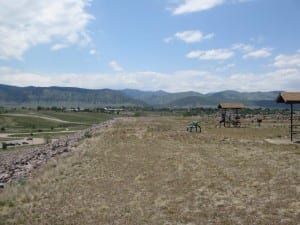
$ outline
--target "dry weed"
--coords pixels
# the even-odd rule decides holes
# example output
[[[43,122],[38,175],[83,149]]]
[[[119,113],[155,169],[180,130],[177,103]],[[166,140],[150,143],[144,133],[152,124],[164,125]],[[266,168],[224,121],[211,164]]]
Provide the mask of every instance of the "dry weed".
[[[203,133],[186,132],[185,127],[189,120],[184,118],[166,118],[139,118],[127,119],[116,123],[114,127],[84,141],[75,152],[62,158],[58,158],[36,172],[22,184],[13,184],[0,194],[0,224],[140,224],[184,224],[189,225],[208,224],[297,224],[300,220],[300,147],[296,145],[274,145],[264,142],[264,138],[276,137],[285,133],[285,127],[274,129],[271,124],[256,128],[215,128],[215,121],[207,120],[202,121]]]

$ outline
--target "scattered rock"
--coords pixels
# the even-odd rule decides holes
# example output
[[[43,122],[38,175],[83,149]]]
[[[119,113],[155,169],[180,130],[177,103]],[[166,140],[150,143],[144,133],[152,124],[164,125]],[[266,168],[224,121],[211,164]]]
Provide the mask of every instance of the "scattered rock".
[[[114,120],[110,120],[97,125],[94,125],[91,127],[73,134],[67,137],[59,139],[51,143],[41,146],[30,149],[27,151],[20,151],[17,155],[13,154],[8,159],[0,161],[0,184],[6,183],[18,177],[23,176],[27,174],[32,170],[47,162],[51,158],[57,155],[65,153],[74,150],[80,140],[85,137],[86,133],[93,134],[98,130],[109,127],[113,124]]]

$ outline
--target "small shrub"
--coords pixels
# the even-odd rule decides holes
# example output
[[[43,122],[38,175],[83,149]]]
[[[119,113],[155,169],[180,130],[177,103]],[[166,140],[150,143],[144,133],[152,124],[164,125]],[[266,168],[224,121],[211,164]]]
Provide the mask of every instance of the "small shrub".
[[[142,115],[141,112],[135,112],[134,115],[134,117],[140,117]]]
[[[2,142],[2,149],[5,149],[3,150],[7,149],[7,143],[6,142]]]
[[[26,182],[26,181],[24,177],[19,177],[21,178],[18,178],[16,182],[17,182],[18,185],[23,186]]]
[[[3,206],[1,207],[6,206],[13,207],[15,205],[12,199],[8,199],[10,200],[1,200],[0,203],[0,207]]]
[[[51,143],[51,138],[49,136],[45,136],[44,138],[45,140],[46,145],[47,144]]]
[[[194,115],[190,112],[184,112],[182,115],[185,117],[191,116]]]
[[[87,138],[91,138],[92,136],[89,132],[85,132],[84,137]]]

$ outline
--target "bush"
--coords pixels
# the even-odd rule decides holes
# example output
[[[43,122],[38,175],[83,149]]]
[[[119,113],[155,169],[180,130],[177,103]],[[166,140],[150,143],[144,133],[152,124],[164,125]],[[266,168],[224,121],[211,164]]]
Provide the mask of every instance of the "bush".
[[[85,132],[84,137],[87,138],[91,138],[92,136],[89,132]]]
[[[194,112],[184,112],[182,115],[185,117],[191,116],[195,116],[198,114]]]
[[[46,136],[44,137],[45,141],[46,145],[47,144],[51,143],[52,140],[51,139],[49,136]]]
[[[134,117],[140,117],[142,115],[141,112],[135,112],[134,115]]]
[[[2,142],[2,149],[5,149],[3,150],[7,149],[7,143],[6,142]]]
[[[16,182],[17,184],[21,186],[25,185],[26,181],[27,180],[23,177],[21,177],[17,179]]]

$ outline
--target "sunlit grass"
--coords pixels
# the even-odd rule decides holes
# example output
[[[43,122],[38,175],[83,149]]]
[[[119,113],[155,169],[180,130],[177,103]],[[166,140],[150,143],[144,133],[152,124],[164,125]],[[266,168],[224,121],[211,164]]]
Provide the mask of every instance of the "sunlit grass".
[[[45,138],[57,138],[62,137],[80,130],[87,128],[93,124],[97,124],[112,118],[112,116],[107,114],[102,113],[88,112],[65,112],[43,111],[35,111],[17,110],[12,112],[4,113],[0,113],[0,134],[9,134],[8,138],[2,135],[0,141],[5,141],[10,140],[15,137],[16,138],[24,138],[29,136]]]
[[[73,153],[54,159],[44,167],[34,172],[31,177],[17,181],[0,194],[0,224],[191,224],[297,224],[300,213],[299,175],[300,167],[300,145],[273,145],[263,142],[265,138],[275,138],[287,134],[287,125],[277,127],[272,123],[265,123],[259,128],[254,124],[247,128],[216,128],[217,120],[201,118],[184,118],[180,117],[146,118],[120,119],[113,127],[102,131],[82,142]],[[201,120],[203,128],[203,133],[187,132],[185,126],[192,120]]]

